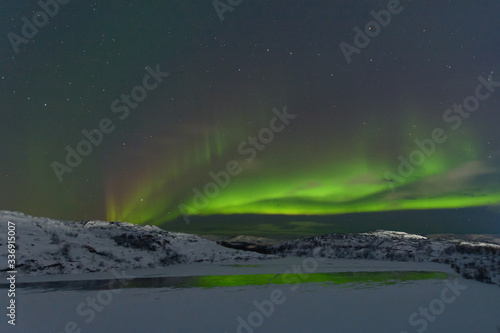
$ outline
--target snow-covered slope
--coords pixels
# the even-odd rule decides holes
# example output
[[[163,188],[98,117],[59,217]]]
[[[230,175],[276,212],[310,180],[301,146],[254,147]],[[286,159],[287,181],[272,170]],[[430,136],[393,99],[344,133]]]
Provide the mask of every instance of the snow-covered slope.
[[[0,272],[7,272],[7,221],[15,223],[16,233],[16,269],[26,275],[79,273],[154,268],[181,263],[203,262],[228,263],[258,259],[276,258],[276,255],[315,256],[344,259],[362,259],[445,263],[450,265],[464,277],[490,283],[500,284],[500,245],[458,240],[428,238],[423,236],[391,231],[379,231],[370,233],[348,234],[336,234],[300,239],[274,245],[270,243],[259,244],[269,255],[224,247],[212,241],[193,235],[166,231],[154,226],[140,226],[122,222],[87,221],[75,222],[33,217],[18,212],[0,211],[0,242]],[[237,238],[239,244],[243,239]],[[251,241],[245,238],[245,242]]]
[[[397,261],[433,262],[450,264],[452,268],[466,278],[500,285],[500,246],[495,244],[445,239],[433,239],[418,235],[409,234],[404,232],[386,231],[378,231],[369,233],[349,234],[335,234],[324,236],[319,236],[290,241],[277,245],[269,247],[266,253],[272,253],[282,255],[315,256],[332,258],[386,260]]]
[[[140,226],[122,222],[85,221],[77,222],[56,220],[29,216],[18,212],[0,211],[0,249],[0,271],[7,271],[7,221],[15,223],[16,241],[16,269],[24,274],[34,275],[41,274],[60,274],[108,271],[112,269],[125,270],[160,267],[178,263],[205,262],[234,262],[266,258],[266,256],[252,252],[229,249],[197,236],[182,233],[168,232],[154,226]]]

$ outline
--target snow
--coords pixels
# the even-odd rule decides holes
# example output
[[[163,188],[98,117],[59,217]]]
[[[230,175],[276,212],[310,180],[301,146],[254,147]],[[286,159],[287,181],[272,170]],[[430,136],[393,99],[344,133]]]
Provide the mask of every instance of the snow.
[[[53,274],[73,274],[111,270],[140,269],[190,262],[239,262],[257,258],[264,259],[270,257],[252,252],[228,249],[213,242],[194,235],[165,231],[155,226],[140,226],[123,222],[85,221],[78,222],[57,220],[29,216],[18,212],[0,211],[0,228],[7,231],[7,220],[16,224],[17,270],[26,275]],[[0,258],[0,271],[7,271],[7,251],[2,251]],[[0,248],[7,244],[7,233],[0,233]]]
[[[335,234],[294,240],[270,247],[267,252],[281,255],[316,256],[329,258],[360,259],[429,262],[447,263],[464,277],[488,283],[500,284],[500,246],[495,244],[470,242],[456,239],[431,239],[424,236],[408,234],[403,232],[387,231],[377,231],[369,233],[349,234]]]
[[[193,235],[163,231],[156,227],[98,221],[73,222],[34,217],[14,212],[0,211],[0,227],[6,230],[7,220],[16,223],[18,273],[16,296],[16,327],[9,325],[5,313],[0,323],[0,332],[96,333],[105,332],[273,332],[458,332],[498,333],[500,329],[500,286],[463,278],[462,268],[490,267],[488,272],[494,281],[497,271],[485,264],[498,259],[497,248],[491,244],[435,239],[393,231],[379,231],[372,233],[322,236],[287,242],[281,245],[268,245],[281,257],[225,248],[214,242]],[[444,272],[449,275],[446,280],[405,281],[387,285],[382,284],[340,285],[309,283],[295,284],[206,288],[133,288],[128,283],[132,278],[185,277],[198,275],[285,274],[296,267],[303,267],[306,257],[317,262],[313,272],[420,271]],[[98,289],[36,288],[34,282],[57,281],[62,287],[67,280],[94,281],[102,286]],[[0,269],[6,272],[6,251],[1,251]],[[0,232],[0,248],[5,248],[6,234]],[[0,289],[3,301],[7,292],[4,284]],[[449,264],[457,264],[460,274]],[[112,284],[102,284],[108,279],[114,279]],[[32,283],[31,288],[21,284]]]
[[[342,332],[415,332],[421,328],[423,317],[419,315],[414,319],[421,321],[419,326],[411,326],[409,319],[413,313],[418,313],[420,308],[428,308],[442,297],[442,291],[448,287],[444,280],[426,280],[386,285],[359,287],[324,285],[309,283],[297,285],[276,285],[214,288],[133,288],[117,289],[110,292],[111,298],[105,298],[106,289],[89,291],[75,290],[43,290],[23,288],[18,295],[19,304],[17,324],[14,330],[1,321],[0,332],[65,332],[65,327],[93,333],[126,332]],[[456,298],[442,310],[438,308],[438,315],[431,315],[434,321],[427,320],[424,332],[465,332],[498,333],[497,328],[500,324],[500,287],[458,277],[447,265],[432,263],[394,262],[359,260],[327,259],[317,268],[318,272],[342,271],[411,270],[443,271],[450,274],[449,283],[455,282],[464,288]],[[236,267],[232,265],[205,263],[181,264],[160,269],[120,272],[125,276],[189,276],[193,274],[249,274],[274,272],[280,274],[302,262],[303,258],[290,257],[269,261],[253,260],[248,263],[259,266]],[[96,311],[91,307],[89,301],[102,299]],[[103,278],[107,273],[86,274],[87,278]],[[249,325],[250,330],[239,327],[238,317]],[[279,304],[273,303],[272,310],[269,302],[278,293]],[[33,276],[29,279],[44,279],[48,276]],[[263,313],[255,303],[262,305]]]

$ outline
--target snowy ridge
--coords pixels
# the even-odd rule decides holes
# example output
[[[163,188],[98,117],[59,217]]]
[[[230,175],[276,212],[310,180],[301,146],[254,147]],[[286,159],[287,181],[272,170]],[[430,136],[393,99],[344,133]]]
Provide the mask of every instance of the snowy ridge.
[[[349,234],[336,234],[306,238],[290,241],[277,245],[269,247],[267,252],[284,256],[290,255],[303,256],[313,256],[343,259],[362,259],[421,262],[433,262],[450,264],[452,268],[466,278],[500,285],[500,246],[495,244],[479,243],[457,240],[433,239],[418,235],[392,231],[377,231],[369,233]]]
[[[229,249],[195,235],[165,231],[155,226],[140,226],[123,222],[85,221],[76,222],[34,217],[17,212],[0,211],[0,248],[4,249],[0,252],[0,271],[7,272],[7,227],[8,221],[16,224],[16,269],[26,275],[78,273],[108,271],[112,269],[125,270],[160,267],[180,263],[203,262],[235,262],[253,259],[264,259],[270,257],[252,252]]]
[[[264,254],[243,250],[253,248],[247,244],[243,249],[232,249],[219,245],[215,242],[194,235],[166,231],[154,226],[141,226],[123,222],[87,221],[74,222],[28,216],[18,212],[0,211],[0,229],[7,231],[7,221],[13,222],[16,227],[16,270],[26,275],[55,274],[64,274],[139,269],[162,267],[175,264],[196,262],[233,263],[255,259],[261,260],[291,255],[296,256],[319,256],[340,259],[362,259],[415,262],[434,262],[448,264],[466,278],[500,285],[500,245],[459,240],[435,239],[403,232],[387,231],[353,234],[336,234],[299,239],[277,244],[258,244]],[[4,249],[0,254],[0,272],[7,272],[7,232],[0,232],[0,248]]]

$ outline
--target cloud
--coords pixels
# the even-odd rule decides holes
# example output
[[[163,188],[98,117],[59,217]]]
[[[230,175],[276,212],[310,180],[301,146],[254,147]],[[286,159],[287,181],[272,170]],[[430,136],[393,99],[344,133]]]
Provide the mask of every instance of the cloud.
[[[479,188],[486,190],[487,186],[498,181],[499,177],[498,173],[498,169],[487,165],[481,161],[471,161],[462,164],[457,167],[440,174],[430,176],[408,185],[400,187],[397,191],[389,193],[384,198],[389,200],[406,199],[413,199],[443,196],[450,193],[457,193],[464,194],[464,192],[474,196],[478,194],[477,192]],[[484,178],[481,182],[477,179],[481,177],[486,177],[486,185]]]
[[[419,187],[422,192],[427,192],[429,191],[437,193],[447,193],[475,188],[477,188],[477,183],[475,183],[476,178],[480,176],[489,175],[497,173],[498,169],[488,166],[483,161],[469,161],[443,174],[428,177],[421,182]]]
[[[330,227],[334,224],[316,222],[312,221],[295,221],[288,223],[291,225],[293,225],[300,228],[305,228],[324,227]]]

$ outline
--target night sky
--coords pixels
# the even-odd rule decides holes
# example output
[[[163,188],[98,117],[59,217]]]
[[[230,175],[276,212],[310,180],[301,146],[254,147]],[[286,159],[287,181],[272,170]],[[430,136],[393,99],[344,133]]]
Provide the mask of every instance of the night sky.
[[[305,1],[129,1],[47,1],[46,12],[37,1],[4,0],[0,6],[0,80],[1,84],[0,209],[20,211],[32,215],[74,220],[95,219],[153,224],[188,232],[221,233],[225,231],[264,234],[294,233],[300,235],[328,232],[385,228],[423,232],[500,232],[500,3],[496,1]]]

